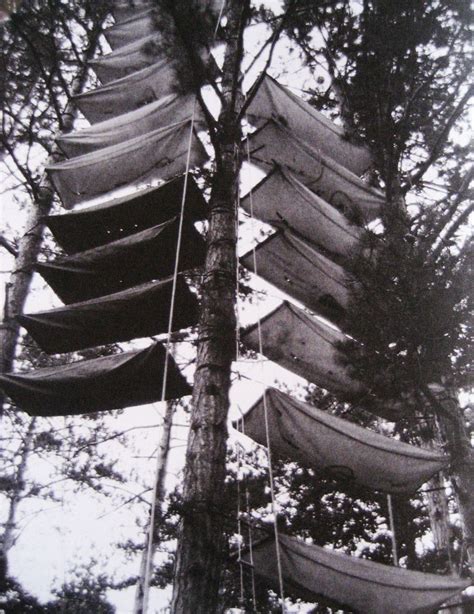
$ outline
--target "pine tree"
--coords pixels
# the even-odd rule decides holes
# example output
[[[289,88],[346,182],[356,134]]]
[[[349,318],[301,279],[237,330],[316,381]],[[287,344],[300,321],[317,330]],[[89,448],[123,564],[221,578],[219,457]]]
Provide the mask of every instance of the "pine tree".
[[[370,180],[384,189],[386,203],[382,212],[383,231],[369,234],[368,245],[377,255],[370,260],[363,254],[346,263],[363,285],[354,296],[343,327],[357,341],[342,348],[354,377],[369,384],[373,411],[379,403],[403,405],[405,421],[397,425],[397,435],[406,438],[443,438],[454,459],[454,482],[464,523],[465,545],[472,559],[472,457],[463,419],[454,391],[467,387],[466,277],[469,272],[468,248],[456,239],[470,212],[466,202],[471,172],[462,158],[463,147],[450,140],[451,128],[460,124],[470,92],[465,85],[468,70],[466,8],[463,2],[404,2],[395,4],[386,0],[366,0],[361,8],[346,0],[330,0],[318,4],[295,0],[286,3],[282,15],[252,11],[249,2],[226,2],[226,23],[216,30],[226,45],[220,84],[204,70],[200,51],[212,45],[216,24],[208,3],[156,1],[160,14],[157,26],[164,35],[164,47],[177,62],[181,90],[194,92],[205,117],[215,157],[209,205],[208,249],[201,288],[202,304],[197,345],[197,359],[181,513],[180,537],[175,568],[173,612],[215,612],[219,606],[218,592],[226,546],[225,523],[221,513],[225,499],[228,393],[235,338],[237,190],[242,154],[243,118],[260,79],[246,99],[241,91],[245,30],[251,18],[268,22],[274,30],[263,48],[268,50],[267,70],[271,65],[273,48],[283,31],[300,49],[309,68],[323,65],[330,77],[330,86],[317,74],[311,94],[315,106],[340,117],[350,138],[363,139],[371,148],[375,163]],[[304,518],[305,488],[322,494],[333,485],[306,473],[300,482],[297,472],[287,481],[303,518],[289,531],[319,539],[309,516]],[[221,101],[221,110],[217,121],[211,115],[199,90],[207,80]],[[420,535],[414,529],[401,535],[402,552],[416,564],[412,541]],[[332,496],[332,504],[340,504],[344,525],[356,495]],[[398,501],[399,527],[404,524],[399,518],[414,518],[416,502]],[[448,194],[439,203],[430,200],[431,178]],[[354,548],[350,535],[343,533],[331,535],[341,547]],[[390,560],[386,537],[382,538],[377,555],[382,561]],[[387,515],[384,502],[374,501],[374,511]],[[427,417],[430,425],[422,432],[418,427],[421,415]],[[317,31],[321,46],[316,46],[309,35]],[[372,533],[362,521],[361,535]]]

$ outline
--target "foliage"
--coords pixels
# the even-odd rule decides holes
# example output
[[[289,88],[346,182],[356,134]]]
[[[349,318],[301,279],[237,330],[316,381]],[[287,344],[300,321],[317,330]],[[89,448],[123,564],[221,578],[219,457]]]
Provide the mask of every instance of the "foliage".
[[[371,258],[361,256],[353,263],[353,270],[361,286],[354,293],[349,311],[358,315],[348,318],[346,331],[356,340],[343,345],[347,365],[355,378],[370,384],[370,393],[381,401],[412,398],[413,410],[419,405],[416,395],[434,382],[442,382],[457,389],[469,387],[469,368],[472,358],[472,330],[470,320],[472,301],[469,291],[469,281],[472,277],[472,262],[468,251],[456,256],[445,251],[436,264],[418,242],[403,241],[399,243],[380,241],[379,248]]]
[[[23,186],[31,197],[37,197],[40,174],[45,154],[51,154],[54,136],[63,125],[65,107],[70,99],[73,82],[82,58],[82,54],[110,8],[110,1],[93,2],[86,0],[64,2],[59,0],[44,2],[29,0],[21,3],[11,17],[0,26],[0,104],[2,120],[0,152],[10,156],[3,159],[4,172],[11,177],[16,187]]]
[[[63,583],[60,588],[53,590],[54,598],[43,605],[25,590],[21,586],[15,579],[8,578],[0,600],[0,606],[6,614],[89,614],[93,612],[99,614],[115,614],[115,609],[106,599],[105,592],[108,587],[108,581],[103,574],[95,573],[95,560],[86,567],[74,569],[71,573],[75,578]]]
[[[115,608],[107,601],[105,593],[109,586],[108,578],[103,574],[96,572],[95,568],[96,562],[92,561],[88,565],[74,569],[71,573],[73,579],[63,583],[60,588],[53,590],[55,599],[47,603],[44,610],[49,614],[89,614],[92,612],[99,614],[115,614]]]

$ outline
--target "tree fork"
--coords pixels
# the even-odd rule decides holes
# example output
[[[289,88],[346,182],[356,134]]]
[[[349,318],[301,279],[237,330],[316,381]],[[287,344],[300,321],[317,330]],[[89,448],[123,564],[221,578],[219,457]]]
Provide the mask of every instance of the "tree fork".
[[[235,349],[236,319],[235,315],[236,287],[237,202],[239,173],[241,162],[240,148],[241,134],[239,115],[241,96],[238,83],[242,53],[242,33],[248,10],[248,1],[232,0],[228,4],[227,44],[222,75],[223,104],[219,118],[217,136],[220,152],[217,158],[210,199],[210,215],[207,242],[207,253],[202,285],[202,299],[190,429],[187,448],[184,480],[183,511],[175,566],[172,614],[212,614],[216,612],[224,546],[222,507],[224,491],[228,412],[231,364]]]
[[[33,275],[33,265],[36,261],[41,247],[45,225],[44,217],[50,213],[52,207],[54,194],[53,187],[46,173],[44,173],[36,190],[36,202],[31,204],[30,211],[26,225],[27,230],[20,240],[14,270],[7,285],[4,308],[3,320],[0,324],[0,373],[5,373],[12,369],[20,328],[14,316],[22,313]],[[90,33],[89,44],[84,54],[83,63],[71,86],[71,96],[77,95],[83,90],[88,73],[87,61],[94,56],[97,46],[102,27],[102,21]],[[68,103],[62,117],[63,133],[72,130],[77,111],[72,104]],[[52,162],[62,158],[59,148],[54,144],[50,160]],[[5,399],[4,394],[0,390],[0,418],[3,413]]]

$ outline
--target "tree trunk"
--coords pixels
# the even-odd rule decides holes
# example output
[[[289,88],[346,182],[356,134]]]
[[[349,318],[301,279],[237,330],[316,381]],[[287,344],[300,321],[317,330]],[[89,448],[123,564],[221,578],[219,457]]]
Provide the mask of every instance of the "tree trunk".
[[[435,407],[446,443],[447,450],[451,458],[451,480],[456,498],[461,519],[464,547],[467,555],[471,576],[474,580],[474,453],[466,426],[462,410],[455,394],[447,391],[435,395],[428,392],[428,397]]]
[[[224,546],[222,507],[224,486],[230,378],[231,364],[235,348],[236,321],[235,314],[236,286],[236,229],[238,180],[241,161],[240,156],[241,131],[238,110],[241,103],[237,84],[241,59],[241,38],[248,2],[232,0],[228,4],[227,46],[224,61],[222,82],[223,104],[219,119],[218,136],[220,151],[216,153],[216,171],[214,175],[210,201],[210,216],[207,243],[207,254],[202,284],[202,300],[190,429],[186,457],[182,518],[175,568],[172,610],[173,614],[215,614],[218,606],[218,594]]]
[[[449,515],[448,500],[445,489],[443,474],[435,474],[427,484],[426,498],[429,515],[430,525],[433,536],[434,547],[441,558],[442,558],[446,573],[452,573],[455,571],[452,564],[451,553],[451,529],[449,521]]]
[[[14,270],[6,287],[3,320],[0,324],[0,374],[12,370],[19,334],[19,325],[14,317],[22,313],[33,275],[33,266],[37,259],[41,246],[45,224],[44,216],[48,215],[52,207],[54,191],[48,176],[44,173],[36,189],[37,197],[36,202],[30,204],[30,209],[26,225],[27,231],[20,240]],[[87,61],[93,57],[97,46],[102,24],[98,25],[91,33],[89,46],[84,54],[83,63],[71,85],[71,96],[78,94],[83,90],[88,72]],[[69,132],[72,128],[77,112],[74,106],[69,103],[66,108],[63,115],[63,132]],[[50,163],[62,158],[60,150],[54,145]],[[2,415],[5,399],[4,393],[0,389],[0,416]]]
[[[28,458],[31,452],[33,436],[37,419],[34,417],[29,421],[27,430],[25,434],[22,446],[19,452],[20,459],[15,476],[15,492],[11,495],[9,505],[7,517],[4,526],[4,530],[0,537],[0,592],[5,589],[5,584],[8,573],[8,553],[15,543],[16,514],[22,495],[24,487]]]
[[[153,567],[153,561],[154,555],[158,541],[158,531],[162,518],[162,507],[165,491],[165,483],[170,447],[170,442],[173,418],[176,407],[176,403],[172,401],[168,401],[166,406],[166,410],[163,422],[163,430],[159,446],[157,460],[157,469],[155,491],[155,511],[153,517],[150,513],[150,522],[153,522],[152,549],[149,564],[149,569],[147,570],[148,553],[150,533],[148,529],[141,561],[139,579],[137,584],[134,607],[134,614],[142,614],[147,611],[147,592],[145,588],[147,578],[151,579]]]

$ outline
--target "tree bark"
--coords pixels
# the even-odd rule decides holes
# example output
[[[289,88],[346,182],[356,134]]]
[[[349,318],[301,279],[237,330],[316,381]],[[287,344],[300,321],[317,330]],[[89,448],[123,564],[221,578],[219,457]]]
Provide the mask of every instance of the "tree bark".
[[[0,592],[4,590],[8,569],[8,553],[15,543],[16,516],[19,503],[20,503],[24,486],[28,460],[32,447],[33,436],[37,419],[34,417],[28,421],[28,427],[24,437],[23,443],[19,452],[20,459],[15,476],[15,491],[10,498],[7,517],[4,526],[4,530],[0,537]]]
[[[19,325],[14,317],[22,313],[29,290],[33,274],[33,266],[37,259],[42,242],[45,225],[44,216],[48,215],[52,207],[54,192],[53,187],[46,173],[40,179],[36,192],[37,196],[36,202],[30,204],[30,208],[26,226],[27,230],[20,240],[18,247],[18,255],[15,262],[15,267],[6,286],[3,320],[0,324],[0,374],[12,370],[19,334]],[[71,85],[71,96],[79,94],[83,89],[86,82],[88,71],[87,61],[95,54],[102,25],[100,22],[91,33],[88,46],[84,53],[83,62]],[[70,102],[63,113],[63,133],[72,130],[77,111]],[[59,148],[54,145],[50,163],[62,158]],[[5,399],[4,393],[0,389],[0,416],[2,415]]]
[[[442,434],[445,439],[447,450],[451,458],[451,481],[458,504],[461,521],[464,546],[467,556],[471,576],[474,580],[474,452],[466,426],[462,410],[455,393],[447,390],[433,392],[426,390],[425,394],[436,412],[441,426]]]
[[[446,573],[455,573],[451,555],[451,527],[449,521],[449,516],[448,499],[445,489],[443,475],[437,474],[431,478],[427,484],[426,500],[428,508],[429,517],[431,530],[433,535],[434,546],[438,554],[442,558]]]
[[[219,119],[218,136],[220,151],[216,153],[216,171],[214,175],[210,200],[210,215],[207,242],[207,254],[201,290],[202,298],[190,431],[188,439],[184,484],[182,519],[175,568],[172,610],[173,614],[215,614],[218,606],[218,594],[224,546],[222,507],[224,486],[231,361],[235,350],[236,319],[235,314],[236,286],[237,198],[239,173],[241,162],[240,150],[241,130],[238,113],[241,102],[238,84],[242,51],[242,32],[249,2],[232,0],[228,4],[227,46],[224,60],[222,82],[223,104]]]
[[[151,579],[153,566],[153,561],[154,555],[158,541],[158,531],[162,518],[162,507],[165,491],[165,483],[170,447],[170,442],[173,418],[175,412],[176,406],[175,402],[169,401],[166,406],[166,410],[163,422],[163,430],[158,450],[155,499],[155,511],[154,518],[150,517],[150,523],[153,519],[152,551],[150,559],[150,569],[147,576]],[[146,538],[140,566],[139,580],[137,584],[134,607],[134,614],[144,614],[147,609],[147,592],[145,589],[145,585],[147,574],[147,565],[150,534],[149,529]]]

